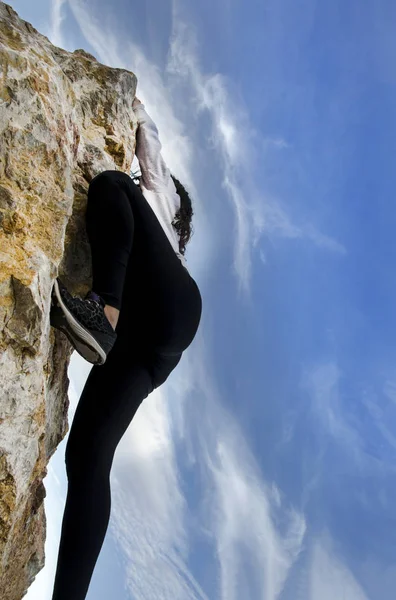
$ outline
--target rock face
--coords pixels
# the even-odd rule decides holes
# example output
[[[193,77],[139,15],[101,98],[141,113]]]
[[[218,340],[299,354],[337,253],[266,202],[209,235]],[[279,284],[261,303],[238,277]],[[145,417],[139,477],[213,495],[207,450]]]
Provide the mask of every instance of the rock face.
[[[92,278],[90,248],[85,229],[85,215],[88,186],[93,177],[105,169],[115,169],[129,173],[134,155],[137,124],[132,108],[137,82],[135,75],[127,70],[106,67],[82,49],[70,53],[53,45],[30,24],[22,20],[10,6],[0,2],[0,339],[0,592],[2,600],[20,600],[45,563],[44,548],[46,529],[44,506],[45,488],[43,484],[47,463],[68,430],[68,365],[73,348],[64,335],[50,326],[49,317],[53,281],[59,274],[73,295],[85,294],[91,288]]]

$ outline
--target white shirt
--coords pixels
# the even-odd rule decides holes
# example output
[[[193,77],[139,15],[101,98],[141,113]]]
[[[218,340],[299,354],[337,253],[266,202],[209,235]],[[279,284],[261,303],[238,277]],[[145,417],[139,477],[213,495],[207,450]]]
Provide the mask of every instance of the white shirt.
[[[142,193],[154,212],[175,252],[184,266],[188,271],[186,258],[179,251],[179,236],[172,224],[176,214],[180,207],[181,202],[170,172],[161,154],[161,146],[157,127],[145,110],[144,104],[133,101],[133,109],[139,124],[136,142],[136,154],[142,175],[140,185]]]

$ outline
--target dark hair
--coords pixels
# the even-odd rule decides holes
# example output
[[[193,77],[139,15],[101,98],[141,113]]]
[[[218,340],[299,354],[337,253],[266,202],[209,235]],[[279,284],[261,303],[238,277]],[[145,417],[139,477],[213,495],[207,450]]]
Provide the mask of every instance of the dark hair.
[[[171,177],[175,185],[176,189],[181,201],[181,205],[175,216],[175,220],[171,223],[178,233],[180,238],[179,245],[179,251],[184,257],[186,246],[190,239],[193,233],[192,221],[192,217],[194,213],[191,200],[189,195],[185,188],[175,176],[171,173]]]
[[[171,173],[171,177],[175,185],[176,189],[181,201],[180,209],[176,213],[175,217],[172,223],[173,227],[175,228],[179,236],[179,251],[184,257],[186,246],[190,239],[193,233],[192,222],[193,211],[191,199],[187,191],[177,178]],[[131,174],[132,178],[136,184],[140,186],[140,181],[141,177],[134,173]]]

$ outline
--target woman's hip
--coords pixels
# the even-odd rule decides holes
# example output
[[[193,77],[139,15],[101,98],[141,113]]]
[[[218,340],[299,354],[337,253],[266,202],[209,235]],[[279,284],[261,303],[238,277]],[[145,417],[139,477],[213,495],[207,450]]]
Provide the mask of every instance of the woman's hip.
[[[189,274],[185,275],[186,271],[181,265],[180,272],[180,281],[176,282],[174,277],[168,286],[163,280],[163,288],[152,283],[140,287],[138,278],[134,279],[135,284],[134,289],[131,284],[124,291],[119,319],[116,330],[121,344],[128,338],[134,346],[142,351],[162,355],[175,356],[188,348],[195,337],[201,320],[202,308],[202,298],[197,284]]]

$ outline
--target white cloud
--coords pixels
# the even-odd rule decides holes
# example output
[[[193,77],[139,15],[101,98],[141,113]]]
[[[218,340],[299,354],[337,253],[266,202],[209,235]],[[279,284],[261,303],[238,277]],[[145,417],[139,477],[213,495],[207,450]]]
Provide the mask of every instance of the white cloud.
[[[393,380],[387,379],[384,384],[384,387],[383,392],[387,398],[389,398],[396,406],[396,382]]]
[[[390,448],[396,450],[396,440],[395,429],[396,415],[395,411],[396,397],[396,384],[394,380],[390,379],[386,379],[383,385],[383,395],[379,394],[373,389],[367,386],[362,395],[362,403],[368,412],[372,423],[373,431],[376,429],[382,436],[382,443],[377,451],[382,457],[381,468],[385,469],[388,465],[393,470],[394,461],[389,457],[388,452]],[[384,395],[387,400],[384,400]]]
[[[316,246],[341,255],[345,255],[347,251],[344,245],[329,236],[318,231],[316,229],[311,223],[301,229],[302,235],[299,237],[305,237],[311,240]]]
[[[312,555],[312,562],[310,567],[309,582],[309,600],[369,600],[362,588],[353,576],[349,569],[340,561],[331,549],[329,539],[325,539],[317,540],[314,545]]]
[[[192,401],[185,410],[190,416],[185,436],[196,441],[195,453],[198,463],[197,468],[203,482],[204,496],[201,513],[210,540],[216,545],[220,571],[220,589],[216,596],[223,600],[250,599],[277,600],[290,570],[302,547],[306,526],[304,516],[288,505],[276,485],[265,483],[256,461],[249,448],[235,419],[223,406],[213,379],[205,345],[201,344],[195,349],[194,370],[191,375],[199,384],[199,405],[197,409]]]
[[[218,441],[216,463],[211,469],[217,498],[215,502],[216,514],[213,525],[217,534],[217,543],[221,574],[221,598],[225,600],[236,600],[240,598],[260,598],[267,600],[276,600],[281,592],[289,571],[300,551],[306,528],[303,516],[295,511],[279,505],[280,494],[276,487],[267,488],[261,478],[251,467],[251,456],[241,456],[241,448],[236,438],[227,438],[230,432],[224,432],[225,439]],[[286,530],[283,534],[277,529],[275,516],[280,514],[287,523]],[[248,564],[250,568],[250,584],[246,585],[249,580]]]
[[[342,255],[346,255],[346,249],[342,244],[330,237],[320,232],[311,224],[297,226],[291,221],[290,217],[277,199],[270,197],[266,197],[261,204],[257,212],[254,216],[256,233],[254,240],[254,245],[256,245],[262,232],[268,236],[276,235],[290,239],[307,239],[314,243],[315,246]]]
[[[261,236],[273,233],[288,238],[306,238],[321,248],[344,255],[346,250],[339,242],[317,231],[313,225],[299,227],[292,224],[290,218],[275,198],[263,197],[257,189],[262,182],[255,183],[253,175],[253,164],[261,161],[255,148],[260,136],[251,123],[246,107],[236,100],[236,94],[227,78],[220,74],[205,74],[199,65],[197,40],[192,29],[183,22],[179,9],[179,3],[175,0],[173,4],[174,8],[174,23],[168,67],[168,71],[190,81],[194,94],[194,99],[197,112],[208,111],[212,122],[212,144],[222,158],[223,170],[222,179],[234,212],[236,224],[234,254],[234,269],[238,278],[239,288],[249,300],[251,273],[251,251],[256,247]],[[282,138],[266,139],[276,149],[291,147]],[[261,140],[258,146],[262,147],[266,140]]]
[[[285,149],[291,148],[291,144],[290,144],[285,140],[282,138],[278,137],[272,138],[268,137],[263,139],[263,146],[264,150],[272,149],[275,148],[280,150]]]
[[[343,401],[341,387],[342,373],[336,362],[329,361],[327,362],[319,362],[304,369],[301,381],[301,386],[308,393],[310,411],[309,416],[315,422],[310,425],[314,431],[320,431],[321,444],[318,448],[318,457],[320,457],[324,447],[331,436],[332,440],[343,447],[350,457],[360,463],[365,457],[362,439],[358,430],[348,418],[348,410]],[[318,475],[312,474],[313,480]],[[316,466],[320,471],[320,463]]]
[[[51,41],[51,43],[58,47],[62,47],[63,38],[61,29],[63,20],[65,19],[64,14],[62,17],[62,10],[65,5],[67,5],[67,0],[53,0],[50,4],[50,32],[47,36]]]
[[[329,433],[336,437],[341,439],[346,435],[349,430],[343,420],[340,406],[339,389],[339,384],[341,372],[338,366],[332,362],[318,364],[306,370],[303,376],[303,385],[309,393],[312,403],[312,409],[315,414],[322,422]]]
[[[230,83],[222,74],[205,74],[200,67],[198,57],[198,46],[194,31],[183,22],[178,10],[178,3],[174,1],[173,31],[167,72],[185,79],[190,82],[194,97],[193,103],[198,116],[204,110],[210,115],[212,126],[211,141],[216,152],[221,159],[223,170],[221,176],[226,195],[231,202],[236,220],[234,254],[234,269],[238,279],[239,289],[248,296],[251,276],[251,215],[252,209],[247,202],[249,197],[239,183],[241,179],[252,178],[249,174],[249,165],[252,161],[252,147],[249,140],[255,135],[244,107],[232,100],[233,94],[229,89]]]

